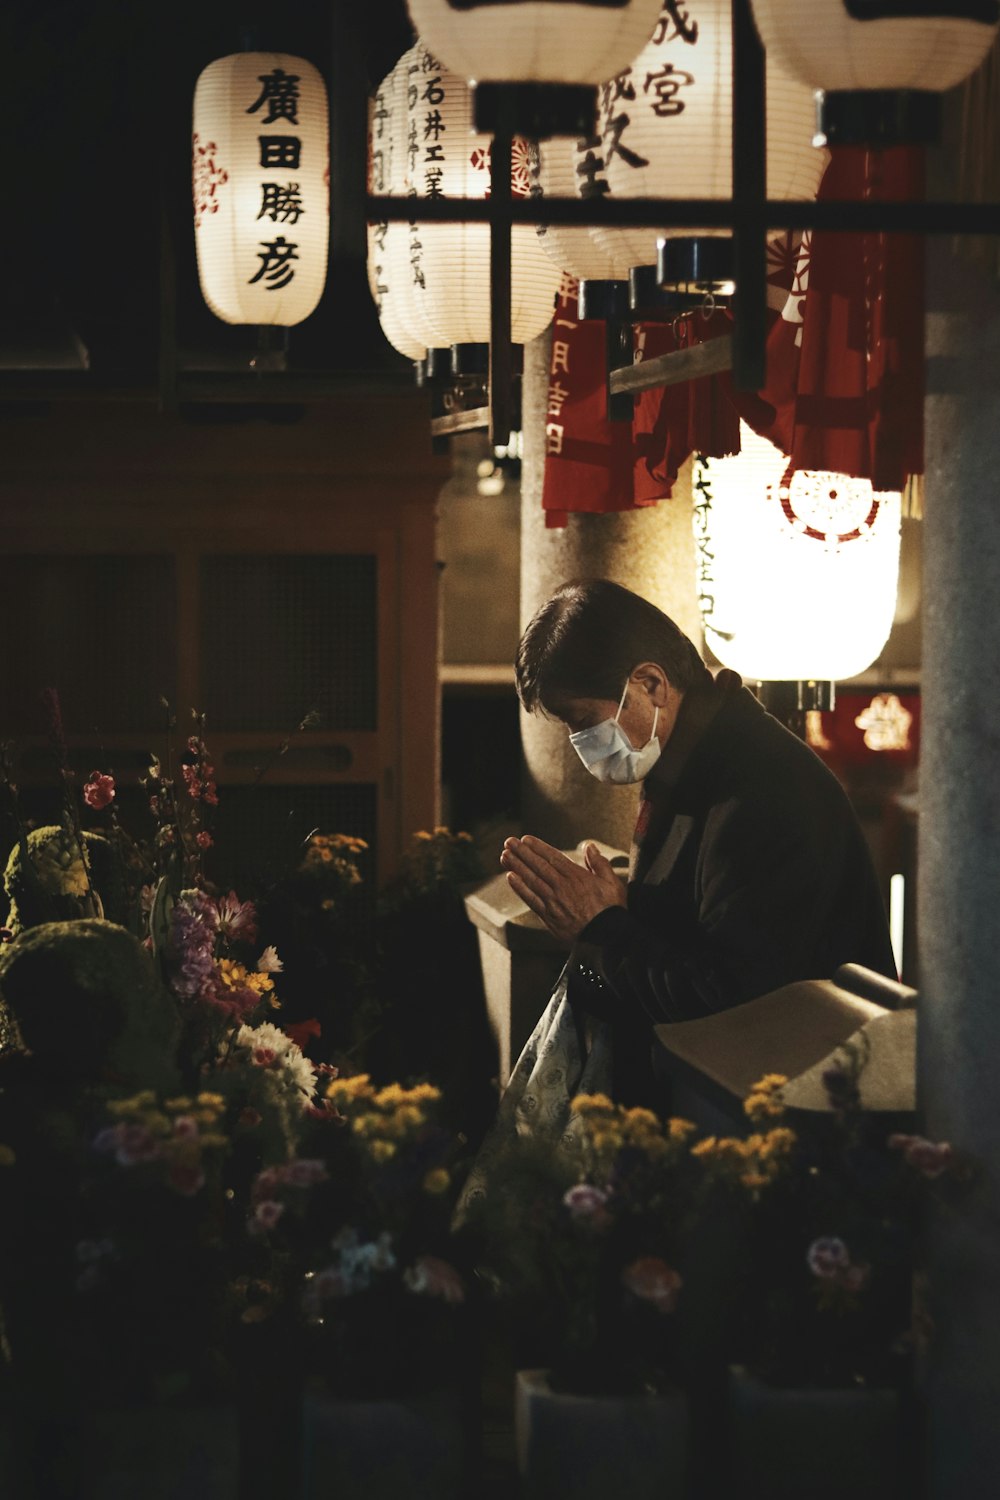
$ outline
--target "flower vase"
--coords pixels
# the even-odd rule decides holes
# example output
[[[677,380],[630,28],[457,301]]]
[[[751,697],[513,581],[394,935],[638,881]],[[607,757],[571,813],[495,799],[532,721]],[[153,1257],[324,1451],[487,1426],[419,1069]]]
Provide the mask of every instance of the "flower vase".
[[[731,1481],[736,1492],[768,1495],[768,1500],[804,1500],[900,1500],[908,1491],[904,1468],[901,1400],[898,1391],[888,1388],[786,1388],[769,1385],[738,1366],[730,1370]]]
[[[343,1399],[316,1385],[305,1390],[303,1405],[301,1500],[337,1500],[354,1495],[369,1500],[458,1500],[463,1493],[466,1448],[461,1399],[457,1391],[439,1390],[404,1398],[363,1400]]]
[[[79,1500],[167,1500],[238,1500],[239,1438],[237,1410],[233,1403],[216,1403],[190,1407],[142,1406],[99,1410],[87,1416]]]
[[[572,1495],[575,1500],[607,1500],[608,1494],[621,1494],[631,1500],[663,1500],[663,1496],[682,1497],[687,1483],[689,1416],[686,1398],[679,1392],[627,1395],[584,1395],[552,1390],[547,1370],[518,1370],[515,1395],[515,1442],[524,1500],[548,1500],[557,1495]]]

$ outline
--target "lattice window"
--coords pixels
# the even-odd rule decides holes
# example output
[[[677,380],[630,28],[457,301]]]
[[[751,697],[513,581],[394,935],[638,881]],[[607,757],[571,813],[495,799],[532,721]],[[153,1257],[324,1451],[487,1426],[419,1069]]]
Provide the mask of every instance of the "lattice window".
[[[0,586],[0,640],[3,644],[0,733],[44,734],[46,726],[39,695],[44,687],[58,688],[66,733],[95,737],[162,728],[161,695],[173,703],[176,693],[176,596],[174,559],[165,555],[79,555],[8,556]]]
[[[206,557],[202,560],[200,662],[203,703],[210,729],[228,731],[285,731],[297,724],[311,707],[320,711],[321,728],[365,731],[377,728],[377,566],[373,555],[244,555]]]

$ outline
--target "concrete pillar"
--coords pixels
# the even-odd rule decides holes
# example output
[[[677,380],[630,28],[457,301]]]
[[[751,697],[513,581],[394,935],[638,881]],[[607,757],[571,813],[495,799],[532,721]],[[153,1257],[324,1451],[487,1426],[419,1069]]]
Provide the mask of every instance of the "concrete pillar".
[[[696,575],[689,476],[685,470],[672,498],[638,511],[602,516],[570,515],[565,528],[547,529],[541,506],[550,339],[546,334],[526,347],[522,391],[523,440],[521,542],[521,629],[561,583],[578,576],[605,577],[625,585],[655,603],[700,645],[702,637],[695,585]],[[521,804],[524,831],[534,833],[565,849],[585,838],[594,838],[618,848],[628,849],[637,807],[637,788],[605,786],[588,774],[569,745],[564,727],[541,716],[521,714],[524,767]]]
[[[927,454],[924,561],[918,907],[920,993],[918,1079],[928,1134],[951,1142],[978,1160],[979,1181],[956,1212],[934,1217],[930,1226],[932,1312],[937,1327],[929,1363],[929,1492],[934,1500],[993,1500],[1000,1483],[1000,946],[1000,610],[1000,505],[997,492],[1000,461],[1000,299],[994,286],[965,260],[954,259],[943,236],[929,239]]]

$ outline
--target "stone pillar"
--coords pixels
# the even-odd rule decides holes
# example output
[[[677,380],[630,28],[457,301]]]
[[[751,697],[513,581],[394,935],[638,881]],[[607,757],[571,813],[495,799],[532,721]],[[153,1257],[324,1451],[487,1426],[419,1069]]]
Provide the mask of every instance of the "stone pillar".
[[[700,645],[702,638],[696,591],[695,551],[691,518],[692,503],[688,470],[683,473],[672,498],[637,511],[600,516],[570,515],[565,528],[547,529],[541,506],[550,339],[546,334],[526,347],[522,391],[523,440],[521,542],[521,629],[561,583],[576,577],[605,577],[626,586],[657,604]],[[555,722],[521,712],[524,765],[521,802],[523,831],[537,834],[559,847],[568,848],[585,838],[594,838],[618,848],[629,848],[637,804],[638,788],[605,786],[588,774],[568,743],[565,727]]]
[[[918,907],[920,973],[918,1087],[928,1133],[968,1152],[979,1162],[977,1186],[955,1213],[933,1219],[930,1229],[933,1312],[936,1328],[929,1366],[929,1495],[935,1500],[993,1500],[1000,1480],[1000,1009],[1000,635],[1000,506],[998,496],[1000,369],[1000,299],[995,288],[965,260],[954,259],[942,237],[929,237],[927,464],[925,507]]]

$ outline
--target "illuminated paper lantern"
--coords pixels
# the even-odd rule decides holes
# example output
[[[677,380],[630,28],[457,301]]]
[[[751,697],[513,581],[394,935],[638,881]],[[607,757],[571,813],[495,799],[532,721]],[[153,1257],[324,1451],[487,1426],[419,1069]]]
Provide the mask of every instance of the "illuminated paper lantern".
[[[406,306],[406,239],[408,226],[404,222],[385,220],[367,225],[367,266],[369,286],[378,314],[381,328],[388,342],[407,358],[418,362],[426,357],[426,347],[412,327],[413,312]],[[395,68],[381,83],[369,101],[369,188],[377,196],[399,196],[405,189],[402,154],[403,132],[393,130],[400,111],[405,115],[405,93]]]
[[[938,4],[909,3],[904,0],[752,0],[753,14],[763,45],[787,73],[813,88],[825,90],[921,90],[940,93],[959,83],[977,68],[993,43],[1000,21],[1000,8],[995,0],[945,0]]]
[[[225,323],[294,326],[314,312],[326,285],[329,231],[329,154],[327,93],[320,72],[307,60],[279,53],[244,52],[213,61],[199,76],[194,96],[192,177],[197,261],[202,294],[211,311]]]
[[[728,458],[695,460],[693,520],[698,558],[698,590],[706,641],[720,661],[750,681],[842,681],[864,671],[877,658],[889,635],[895,611],[899,559],[901,495],[875,492],[868,481],[817,472],[790,472],[790,462],[775,446],[741,423],[742,453]]]
[[[602,87],[599,120],[602,143],[591,164],[590,191],[610,192],[611,197],[731,198],[732,33],[731,0],[687,0],[683,6],[665,7],[652,37],[631,65]],[[815,108],[812,90],[790,76],[769,52],[766,60],[767,188],[771,199],[809,199],[815,196],[828,156],[811,145]],[[596,238],[614,255],[618,276],[627,275],[630,267],[656,262],[658,237],[689,244],[693,240],[717,239],[727,252],[732,239],[728,230],[687,228],[660,230],[596,230]]]
[[[538,143],[533,162],[533,187],[538,196],[562,198],[584,197],[589,175],[588,157],[600,146],[600,136],[575,138],[558,137]],[[538,229],[539,238],[545,251],[561,270],[578,279],[615,279],[618,275],[616,258],[609,244],[608,231],[600,241],[592,228],[541,224]]]
[[[420,200],[449,196],[484,198],[490,193],[491,138],[472,132],[472,93],[462,77],[443,68],[423,44],[418,44],[399,61],[406,79],[406,129],[403,137],[407,194],[413,199],[414,223],[408,227],[409,291],[417,318],[424,320],[428,348],[490,341],[491,303],[489,226],[484,223],[459,222],[430,224],[420,221]],[[551,321],[554,296],[560,281],[559,270],[545,253],[533,226],[514,226],[511,235],[511,339],[524,344],[542,333]],[[516,196],[527,197],[530,187],[528,145],[522,138],[513,142],[512,189]]]
[[[522,0],[408,0],[408,7],[417,35],[447,68],[467,81],[526,82],[597,84],[627,65],[643,46],[657,22],[661,0]]]

